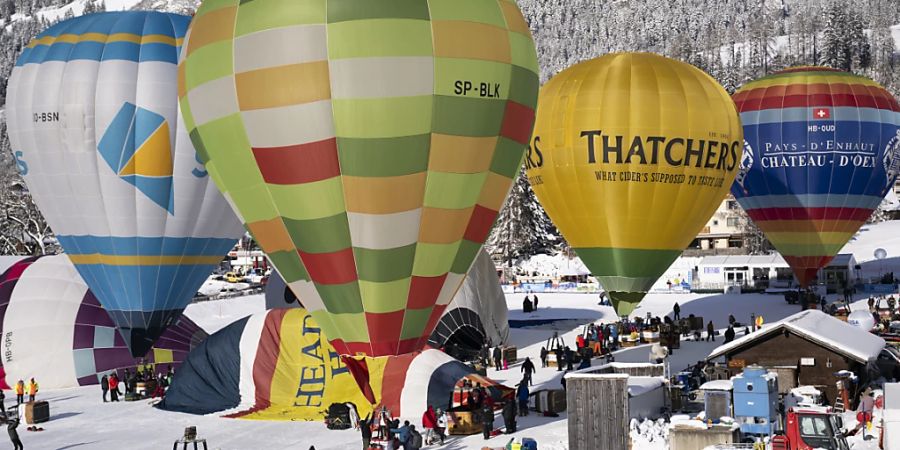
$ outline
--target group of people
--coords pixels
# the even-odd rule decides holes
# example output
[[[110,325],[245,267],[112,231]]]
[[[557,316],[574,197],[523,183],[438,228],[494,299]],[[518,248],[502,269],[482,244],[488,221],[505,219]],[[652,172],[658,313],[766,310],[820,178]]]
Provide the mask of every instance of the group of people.
[[[539,301],[538,297],[535,293],[533,302],[528,295],[525,296],[523,302],[523,312],[530,313],[537,310]]]
[[[139,382],[147,383],[156,381],[153,383],[149,383],[152,387],[152,391],[142,393],[148,395],[152,398],[163,397],[174,376],[174,371],[171,365],[169,365],[165,374],[161,372],[154,376],[152,368],[143,369],[139,367],[133,372],[129,369],[125,369],[123,378],[121,380],[116,371],[108,375],[103,375],[100,382],[102,393],[103,402],[119,402],[119,397],[122,393],[119,388],[120,384],[124,385],[125,397],[142,394],[137,392],[137,387]],[[110,400],[106,400],[109,393]]]
[[[362,438],[363,450],[368,450],[373,440],[385,442],[384,450],[418,450],[425,445],[430,445],[439,441],[442,446],[446,438],[447,416],[441,409],[435,410],[432,406],[428,406],[422,417],[422,427],[425,432],[424,437],[417,428],[407,420],[401,426],[399,418],[391,418],[390,412],[383,408],[377,418],[377,422],[369,415],[357,422]]]
[[[27,384],[22,379],[18,380],[14,387],[16,394],[16,405],[7,411],[5,405],[5,396],[2,390],[0,390],[0,423],[5,424],[14,450],[23,450],[24,446],[18,434],[17,429],[20,423],[18,408],[21,404],[25,403],[24,395],[28,394],[28,402],[32,402],[36,401],[36,396],[39,390],[39,385],[32,376]]]

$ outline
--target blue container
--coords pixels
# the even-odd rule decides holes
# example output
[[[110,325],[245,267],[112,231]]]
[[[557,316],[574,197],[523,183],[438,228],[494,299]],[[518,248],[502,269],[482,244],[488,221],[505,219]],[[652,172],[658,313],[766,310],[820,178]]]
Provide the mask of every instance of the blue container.
[[[537,443],[534,439],[528,438],[527,437],[522,439],[522,449],[525,450],[537,450]]]
[[[778,403],[778,382],[774,374],[769,374],[765,369],[751,366],[745,369],[743,373],[733,379],[734,412],[735,418],[740,425],[742,433],[763,436],[771,436],[774,432],[778,417],[777,407]]]

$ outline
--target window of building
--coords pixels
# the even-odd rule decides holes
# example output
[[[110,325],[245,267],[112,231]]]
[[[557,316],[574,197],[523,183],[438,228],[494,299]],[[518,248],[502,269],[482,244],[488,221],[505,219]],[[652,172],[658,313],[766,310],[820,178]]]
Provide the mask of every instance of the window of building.
[[[727,226],[736,228],[739,227],[739,218],[737,217],[728,217],[727,220]]]
[[[738,208],[738,204],[737,201],[733,200],[728,200],[726,204],[727,205],[727,209],[732,210],[734,210]]]

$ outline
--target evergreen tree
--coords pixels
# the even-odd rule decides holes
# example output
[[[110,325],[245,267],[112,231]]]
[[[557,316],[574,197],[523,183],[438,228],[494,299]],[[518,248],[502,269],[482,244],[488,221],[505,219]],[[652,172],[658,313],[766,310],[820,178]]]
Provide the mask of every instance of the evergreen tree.
[[[504,262],[509,265],[520,258],[539,253],[547,253],[559,248],[562,241],[558,232],[538,202],[528,181],[523,168],[520,172],[485,244],[486,249],[493,255],[501,255]]]

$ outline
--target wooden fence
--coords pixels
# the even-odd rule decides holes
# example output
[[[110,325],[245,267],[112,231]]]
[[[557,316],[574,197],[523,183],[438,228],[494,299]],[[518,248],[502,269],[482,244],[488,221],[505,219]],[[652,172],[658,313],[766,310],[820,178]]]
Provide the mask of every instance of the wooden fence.
[[[569,450],[627,450],[630,439],[629,432],[629,420],[627,384],[629,376],[624,374],[588,374],[572,373],[566,377],[567,389]]]

